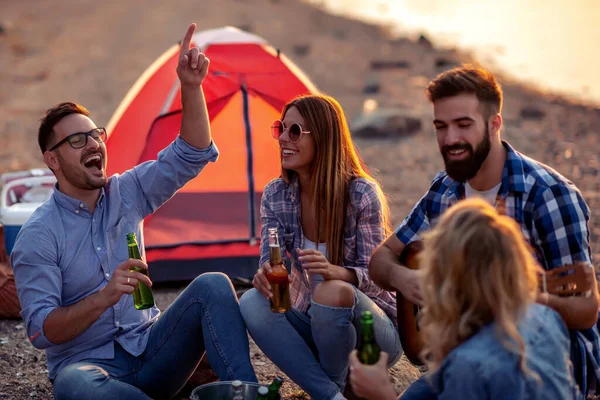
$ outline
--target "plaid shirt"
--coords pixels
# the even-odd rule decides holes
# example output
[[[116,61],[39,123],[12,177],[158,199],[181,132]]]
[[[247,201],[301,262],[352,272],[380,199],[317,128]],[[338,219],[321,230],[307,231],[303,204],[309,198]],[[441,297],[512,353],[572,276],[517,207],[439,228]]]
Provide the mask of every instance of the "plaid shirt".
[[[547,270],[580,261],[591,263],[588,223],[590,211],[581,194],[574,184],[554,170],[514,150],[507,142],[502,142],[507,151],[507,159],[504,167],[501,185],[496,198],[495,206],[503,208],[503,213],[512,217],[521,225],[523,233],[535,251],[538,262]],[[420,232],[427,230],[446,209],[465,197],[465,188],[463,184],[453,180],[442,170],[434,179],[430,188],[396,230],[395,234],[405,245],[417,240]],[[600,336],[597,325],[587,330],[570,331],[572,345],[571,358],[575,367],[575,376],[583,392],[588,392],[588,367],[596,377],[596,381],[600,380]],[[590,392],[595,391],[593,387],[589,387]]]
[[[362,178],[352,180],[349,190],[349,202],[346,213],[343,267],[354,270],[358,279],[358,289],[374,301],[396,325],[397,321],[395,293],[385,291],[373,283],[369,276],[367,267],[372,253],[385,238],[381,215],[381,204],[374,183]],[[298,260],[296,248],[303,249],[305,242],[301,222],[301,209],[299,193],[299,184],[297,179],[288,185],[279,177],[271,181],[265,188],[261,201],[261,250],[260,265],[269,260],[269,251],[268,228],[276,227],[278,229],[280,244],[286,250],[282,256],[291,274],[290,294],[294,309],[305,313],[310,306],[311,294],[310,278]]]

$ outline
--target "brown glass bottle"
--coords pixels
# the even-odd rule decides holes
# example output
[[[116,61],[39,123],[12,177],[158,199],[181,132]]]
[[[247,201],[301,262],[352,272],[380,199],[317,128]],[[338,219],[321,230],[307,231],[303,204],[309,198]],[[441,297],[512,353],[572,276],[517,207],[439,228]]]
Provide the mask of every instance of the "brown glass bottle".
[[[270,284],[273,296],[270,300],[271,309],[273,312],[282,313],[289,311],[291,308],[291,302],[289,288],[289,279],[288,272],[283,263],[281,255],[281,250],[278,237],[278,233],[276,228],[269,228],[269,241],[271,273],[265,274]]]

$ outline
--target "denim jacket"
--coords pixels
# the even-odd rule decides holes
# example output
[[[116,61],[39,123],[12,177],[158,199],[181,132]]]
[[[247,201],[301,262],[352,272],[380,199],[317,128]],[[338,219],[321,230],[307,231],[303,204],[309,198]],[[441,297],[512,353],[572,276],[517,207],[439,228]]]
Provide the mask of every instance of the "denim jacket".
[[[496,333],[494,323],[487,325],[472,337],[449,353],[439,370],[434,373],[432,383],[438,395],[437,400],[457,399],[468,400],[492,399],[496,400],[537,399],[543,400],[584,399],[574,380],[569,353],[570,341],[568,331],[559,314],[551,308],[538,304],[532,304],[517,327],[525,342],[526,364],[529,369],[540,377],[540,384],[534,377],[525,375],[520,368],[520,357],[506,349]]]

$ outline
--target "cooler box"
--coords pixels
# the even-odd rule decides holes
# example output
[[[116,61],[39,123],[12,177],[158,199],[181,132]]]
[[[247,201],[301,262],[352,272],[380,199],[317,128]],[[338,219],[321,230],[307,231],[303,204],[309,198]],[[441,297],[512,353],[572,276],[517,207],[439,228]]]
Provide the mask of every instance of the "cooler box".
[[[6,251],[10,255],[17,236],[23,224],[27,221],[34,211],[46,201],[52,194],[56,180],[54,176],[29,176],[31,177],[18,178],[5,183],[0,194],[0,223],[4,226]]]

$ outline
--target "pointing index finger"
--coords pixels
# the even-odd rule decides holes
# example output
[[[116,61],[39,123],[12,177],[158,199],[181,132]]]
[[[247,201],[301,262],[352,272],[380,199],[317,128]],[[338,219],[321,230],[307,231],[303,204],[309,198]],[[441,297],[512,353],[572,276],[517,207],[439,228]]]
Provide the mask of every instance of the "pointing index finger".
[[[181,44],[180,53],[180,57],[184,55],[187,50],[189,50],[191,42],[192,37],[196,27],[196,23],[192,23],[189,27]]]

